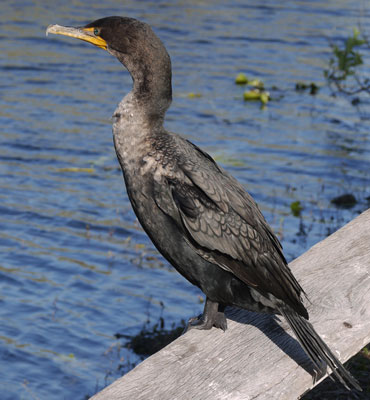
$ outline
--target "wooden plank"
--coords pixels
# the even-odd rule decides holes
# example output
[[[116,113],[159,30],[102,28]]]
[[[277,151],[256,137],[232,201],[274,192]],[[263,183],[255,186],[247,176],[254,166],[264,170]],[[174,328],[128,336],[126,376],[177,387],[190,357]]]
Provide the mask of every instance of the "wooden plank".
[[[280,317],[251,313],[243,310],[231,309],[227,312],[229,329],[225,333],[218,329],[207,331],[192,330],[144,361],[131,371],[94,396],[93,400],[172,400],[259,399],[297,399],[305,392],[315,386],[310,375],[311,364],[284,320]],[[290,266],[312,302],[308,307],[311,321],[320,335],[343,362],[361,350],[370,340],[370,208],[355,219],[292,262]]]

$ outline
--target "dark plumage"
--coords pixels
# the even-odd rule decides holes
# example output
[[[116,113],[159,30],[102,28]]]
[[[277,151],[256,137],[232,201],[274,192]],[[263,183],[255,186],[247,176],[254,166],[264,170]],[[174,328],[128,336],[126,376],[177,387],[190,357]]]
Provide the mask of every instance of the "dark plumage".
[[[48,32],[72,36],[91,42],[113,54],[129,71],[133,79],[133,89],[121,102],[115,112],[113,130],[116,153],[123,172],[127,190],[133,208],[144,229],[162,255],[186,278],[205,293],[206,301],[203,316],[189,320],[188,328],[209,329],[213,326],[227,329],[224,307],[230,305],[253,311],[281,314],[285,317],[319,373],[325,372],[328,364],[343,385],[361,390],[355,379],[351,376],[318,335],[308,321],[308,313],[301,299],[304,292],[289,268],[283,254],[281,245],[264,218],[254,200],[233,177],[216,164],[209,155],[190,142],[180,136],[165,130],[163,124],[165,113],[171,102],[171,61],[164,46],[148,25],[131,18],[110,17],[95,21],[82,28],[66,28],[55,25],[48,28]]]

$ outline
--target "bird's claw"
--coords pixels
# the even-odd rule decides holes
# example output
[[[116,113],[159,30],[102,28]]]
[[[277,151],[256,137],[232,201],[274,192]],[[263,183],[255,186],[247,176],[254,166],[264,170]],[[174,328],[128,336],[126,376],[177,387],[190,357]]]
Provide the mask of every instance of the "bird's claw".
[[[203,319],[203,315],[197,316],[199,317],[194,317],[189,319],[188,323],[183,332],[183,334],[192,329],[204,330],[208,330],[212,328],[213,326],[221,329],[225,332],[227,329],[227,321],[225,316],[223,312],[218,312],[212,319],[208,318]]]

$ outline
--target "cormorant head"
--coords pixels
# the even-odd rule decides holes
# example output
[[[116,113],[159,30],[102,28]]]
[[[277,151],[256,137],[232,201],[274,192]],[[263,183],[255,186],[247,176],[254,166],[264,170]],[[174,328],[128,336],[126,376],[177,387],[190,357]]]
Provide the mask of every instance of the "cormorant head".
[[[57,25],[50,25],[47,29],[46,34],[51,33],[74,37],[91,43],[98,47],[103,48],[116,57],[129,71],[134,81],[134,92],[138,97],[143,96],[150,96],[154,100],[162,99],[171,100],[172,89],[171,88],[171,65],[170,58],[164,46],[158,37],[154,33],[148,24],[144,23],[132,18],[112,16],[100,19],[90,23],[83,27],[74,28]]]

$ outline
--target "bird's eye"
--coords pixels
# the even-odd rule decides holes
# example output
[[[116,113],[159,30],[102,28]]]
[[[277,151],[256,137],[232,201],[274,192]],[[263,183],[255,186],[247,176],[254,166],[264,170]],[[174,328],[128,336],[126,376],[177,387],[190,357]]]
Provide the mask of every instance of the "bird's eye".
[[[99,34],[99,29],[98,28],[94,28],[94,35],[98,36]]]

